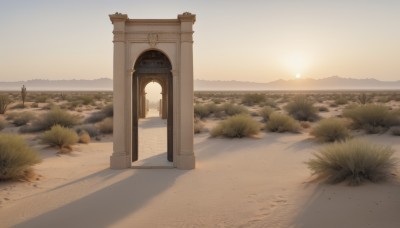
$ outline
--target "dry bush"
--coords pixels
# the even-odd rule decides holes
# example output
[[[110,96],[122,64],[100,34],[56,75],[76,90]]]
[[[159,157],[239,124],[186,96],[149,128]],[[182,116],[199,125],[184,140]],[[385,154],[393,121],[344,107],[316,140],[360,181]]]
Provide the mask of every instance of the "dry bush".
[[[285,108],[289,114],[290,115],[297,120],[306,121],[314,121],[318,119],[317,112],[316,108],[313,105],[313,103],[303,96],[299,96],[301,97],[295,97],[292,102],[289,102],[287,106]]]
[[[266,101],[266,98],[264,94],[261,94],[254,93],[250,94],[245,94],[242,99],[242,104],[249,106],[252,106],[256,104],[260,104]]]
[[[328,112],[329,110],[327,107],[323,106],[317,106],[319,107],[315,107],[317,108],[319,112]]]
[[[85,131],[81,131],[81,133],[79,135],[79,143],[82,143],[87,144],[91,141],[91,137],[90,137],[89,133],[88,133]]]
[[[20,129],[21,132],[35,132],[49,129],[53,126],[55,125],[59,125],[65,127],[72,127],[78,124],[80,120],[80,117],[76,115],[71,114],[66,111],[56,107],[38,117],[35,121],[33,121],[31,126],[25,126]]]
[[[269,120],[269,116],[274,112],[274,109],[273,108],[269,106],[266,106],[260,109],[262,110],[259,111],[259,115],[262,117],[264,122],[267,122]]]
[[[27,111],[25,112],[21,112],[10,115],[8,116],[11,118],[12,122],[15,126],[21,126],[25,125],[30,122],[34,120],[35,120],[36,116],[33,112],[29,112]]]
[[[201,119],[205,118],[209,116],[210,112],[206,105],[201,104],[197,104],[195,105],[194,106],[194,113],[195,117],[197,117]]]
[[[0,95],[0,114],[4,114],[6,112],[7,108],[7,106],[11,103],[12,103],[11,99],[6,95]]]
[[[100,111],[92,113],[84,122],[87,123],[96,123],[101,121],[108,117],[113,117],[113,106],[114,105],[110,104],[101,109]]]
[[[79,134],[82,132],[84,132],[88,133],[90,137],[95,137],[99,135],[100,133],[100,132],[94,125],[90,124],[85,124],[83,125],[79,125],[75,127],[76,132]]]
[[[248,111],[245,107],[229,103],[226,103],[221,106],[221,111],[223,111],[226,115],[230,116],[242,114],[247,114],[248,112]]]
[[[370,104],[355,106],[350,106],[346,108],[343,112],[343,116],[350,118],[353,122],[353,127],[357,129],[364,129],[367,133],[371,133],[371,134],[375,133],[382,132],[393,126],[400,124],[400,120],[399,119],[400,115],[395,111],[391,111],[386,107],[382,105]]]
[[[394,150],[387,146],[376,145],[363,140],[350,140],[348,141],[331,144],[324,147],[314,154],[315,158],[309,160],[306,163],[308,167],[318,178],[325,179],[331,183],[336,183],[348,180],[350,185],[358,185],[367,180],[374,182],[376,182],[384,179],[390,175],[396,164],[396,160],[392,157]]]
[[[204,124],[200,119],[196,118],[194,120],[194,133],[197,134],[202,132],[204,128]]]
[[[348,129],[347,130],[348,125],[344,120],[336,118],[331,118],[327,119],[324,119],[318,122],[316,126],[312,129],[311,134],[312,135],[319,141],[324,142],[328,142],[343,141],[350,137],[350,133]]]
[[[268,131],[275,132],[291,132],[295,133],[299,132],[300,128],[299,124],[296,120],[289,116],[285,114],[274,112],[269,116],[269,120],[266,124],[266,128]]]
[[[113,118],[109,117],[105,119],[100,122],[96,125],[101,133],[106,134],[113,133]]]
[[[0,134],[0,180],[17,179],[29,179],[33,172],[32,166],[40,162],[41,160],[37,152],[27,144],[25,140],[21,136],[8,134]]]
[[[61,149],[67,149],[71,150],[71,146],[77,143],[79,139],[78,136],[74,130],[58,125],[54,125],[50,130],[44,132],[42,136],[41,137],[42,143],[47,144],[51,146],[60,148]]]
[[[230,117],[227,119],[222,121],[215,127],[210,132],[212,137],[223,136],[231,138],[235,138],[235,137],[239,138],[246,137],[254,135],[258,133],[260,129],[260,124],[249,116],[244,114],[240,115],[237,115]]]
[[[39,106],[39,104],[35,102],[31,104],[31,108],[38,108]]]

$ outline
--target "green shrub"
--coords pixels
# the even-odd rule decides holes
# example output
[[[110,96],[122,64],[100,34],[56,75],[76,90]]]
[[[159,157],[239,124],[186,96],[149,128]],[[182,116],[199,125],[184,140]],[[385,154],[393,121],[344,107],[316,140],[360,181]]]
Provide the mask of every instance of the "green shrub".
[[[67,149],[71,150],[72,145],[77,143],[79,139],[78,136],[74,130],[58,125],[54,125],[50,130],[44,132],[41,138],[42,142],[51,146],[57,147],[61,149]]]
[[[308,101],[306,97],[301,96],[293,99],[293,101],[289,103],[288,104],[285,108],[289,114],[290,115],[297,120],[306,121],[314,121],[318,118],[316,109],[311,101]]]
[[[97,122],[97,126],[100,132],[104,134],[114,133],[113,132],[113,118],[109,117],[105,119],[98,123]]]
[[[25,125],[29,122],[30,122],[36,118],[35,114],[31,112],[20,112],[13,115],[12,122],[15,126],[21,126]]]
[[[0,114],[4,114],[6,112],[7,108],[8,105],[12,102],[8,96],[6,95],[0,95]]]
[[[252,106],[256,104],[262,104],[260,103],[265,102],[266,98],[264,94],[256,94],[252,93],[254,94],[245,94],[242,99],[242,104],[250,106]]]
[[[266,128],[268,131],[275,132],[291,132],[295,133],[299,132],[300,128],[299,124],[296,120],[289,116],[285,114],[274,112],[269,116],[269,120],[266,124]]]
[[[342,141],[350,137],[350,133],[348,129],[347,130],[347,125],[345,121],[341,119],[335,118],[331,118],[327,119],[324,119],[318,122],[316,126],[312,129],[311,134],[311,135],[315,136],[316,139],[322,142],[329,142]]]
[[[382,105],[370,104],[358,106],[351,106],[343,110],[343,116],[350,118],[353,122],[353,126],[357,129],[364,129],[368,133],[376,133],[381,132],[387,129],[392,126],[399,124],[399,116],[396,111],[391,111],[386,107]]]
[[[194,115],[199,118],[201,119],[205,118],[209,116],[210,112],[207,107],[207,106],[201,104],[197,104],[195,105],[194,106]]]
[[[24,139],[20,136],[16,135],[4,134],[0,134],[0,180],[17,179],[29,179],[33,173],[32,166],[40,162],[41,160],[37,152],[28,145]]]
[[[231,116],[241,114],[247,114],[248,112],[248,111],[245,107],[229,103],[226,103],[221,106],[221,109],[226,115]]]
[[[22,132],[34,132],[38,131],[47,130],[51,128],[51,127],[55,125],[59,125],[65,127],[72,127],[78,124],[80,119],[79,116],[71,114],[66,111],[56,107],[43,114],[37,119],[33,122],[31,126],[22,127],[20,130]]]
[[[269,116],[274,112],[274,109],[272,107],[266,106],[262,108],[259,112],[260,116],[262,117],[264,122],[267,122],[269,120]]]
[[[240,138],[254,135],[258,133],[260,129],[260,125],[257,121],[253,120],[250,116],[242,114],[243,115],[237,115],[230,117],[227,119],[222,121],[215,127],[210,132],[212,137],[223,136],[231,138],[236,138],[234,137]]]
[[[392,170],[395,166],[396,161],[392,156],[394,151],[391,147],[372,144],[367,141],[357,140],[350,140],[348,141],[331,144],[320,149],[318,152],[314,153],[315,158],[311,159],[306,163],[313,174],[320,178],[327,179],[328,182],[332,183],[336,183],[348,180],[350,185],[358,185],[367,180],[374,182],[376,182],[384,179],[390,175]]]

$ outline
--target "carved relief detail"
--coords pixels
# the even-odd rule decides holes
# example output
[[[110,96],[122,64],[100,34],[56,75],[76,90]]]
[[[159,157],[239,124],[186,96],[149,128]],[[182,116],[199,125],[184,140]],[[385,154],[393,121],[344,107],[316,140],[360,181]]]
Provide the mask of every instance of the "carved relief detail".
[[[152,33],[148,34],[148,41],[149,45],[153,48],[156,47],[158,40],[158,34],[157,34]]]

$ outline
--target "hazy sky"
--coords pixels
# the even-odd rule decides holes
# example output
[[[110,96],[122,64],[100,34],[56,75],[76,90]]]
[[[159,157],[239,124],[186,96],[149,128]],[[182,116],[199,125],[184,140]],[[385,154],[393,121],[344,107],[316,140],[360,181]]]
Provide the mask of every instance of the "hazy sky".
[[[197,20],[194,26],[194,64],[195,78],[199,79],[240,80],[262,82],[293,78],[299,73],[302,77],[320,78],[336,75],[344,77],[362,78],[373,77],[383,80],[400,80],[400,0],[379,0],[374,1],[360,0],[317,0],[287,1],[247,0],[214,1],[156,0],[149,1],[123,0],[72,0],[66,1],[46,0],[0,0],[0,81],[10,81],[36,79],[92,79],[102,77],[112,77],[112,25],[107,15],[117,11],[128,14],[129,18],[176,18],[177,14],[187,11],[197,14]]]

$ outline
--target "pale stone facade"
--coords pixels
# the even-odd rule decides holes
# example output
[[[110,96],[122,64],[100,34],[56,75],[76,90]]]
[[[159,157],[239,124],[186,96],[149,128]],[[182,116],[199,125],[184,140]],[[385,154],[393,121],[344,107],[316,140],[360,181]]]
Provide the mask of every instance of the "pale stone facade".
[[[133,161],[137,159],[137,118],[145,116],[146,104],[144,89],[149,81],[156,81],[162,86],[162,110],[161,116],[168,119],[168,160],[173,160],[174,167],[181,169],[195,169],[195,158],[193,148],[193,26],[196,16],[188,12],[178,15],[177,19],[129,19],[126,14],[115,13],[109,16],[114,26],[113,32],[114,36],[113,88],[114,94],[114,132],[113,153],[110,159],[110,168],[115,169],[131,168]]]

